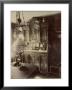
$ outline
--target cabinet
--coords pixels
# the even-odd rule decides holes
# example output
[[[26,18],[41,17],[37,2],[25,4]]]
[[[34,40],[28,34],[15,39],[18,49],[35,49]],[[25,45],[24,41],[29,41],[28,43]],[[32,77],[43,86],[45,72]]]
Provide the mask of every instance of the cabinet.
[[[35,65],[39,68],[39,72],[45,74],[49,73],[48,72],[48,53],[47,52],[43,53],[45,52],[41,52],[34,50],[36,51],[33,50],[31,51],[24,51],[24,52],[26,63],[31,63]]]

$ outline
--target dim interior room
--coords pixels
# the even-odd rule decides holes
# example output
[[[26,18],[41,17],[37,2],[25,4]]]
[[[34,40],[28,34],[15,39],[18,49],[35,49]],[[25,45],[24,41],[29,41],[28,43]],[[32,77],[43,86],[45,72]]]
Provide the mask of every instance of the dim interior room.
[[[68,39],[69,19],[68,21],[69,5],[67,4],[4,4],[4,86],[20,86],[24,87],[25,86],[65,86],[63,85],[67,86],[68,84]],[[55,72],[56,75],[56,72],[54,71],[52,70],[59,70],[61,71],[57,73],[58,78],[55,77],[54,79],[50,77],[51,78],[46,78],[28,79],[20,77],[17,74],[17,77],[13,76],[11,78],[11,76],[14,71],[11,71],[11,58],[15,57],[17,52],[16,52],[17,50],[21,52],[23,50],[25,61],[19,61],[22,63],[26,62],[27,63],[36,65],[38,68],[40,73],[46,75],[46,77],[48,73],[53,73]],[[16,47],[17,43],[20,46],[22,45],[23,47]],[[33,59],[30,62],[31,57],[29,56],[31,55]],[[26,56],[29,55],[28,57]],[[40,62],[41,64],[38,63]],[[42,57],[42,61],[41,59]],[[18,77],[20,78],[17,78]]]

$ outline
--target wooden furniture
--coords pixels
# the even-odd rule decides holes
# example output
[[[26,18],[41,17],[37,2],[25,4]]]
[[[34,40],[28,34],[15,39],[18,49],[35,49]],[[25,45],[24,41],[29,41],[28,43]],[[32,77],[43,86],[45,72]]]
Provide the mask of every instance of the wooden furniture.
[[[31,63],[37,66],[38,67],[40,72],[43,73],[48,73],[48,52],[47,51],[43,51],[33,50],[24,50],[25,60],[26,63]]]

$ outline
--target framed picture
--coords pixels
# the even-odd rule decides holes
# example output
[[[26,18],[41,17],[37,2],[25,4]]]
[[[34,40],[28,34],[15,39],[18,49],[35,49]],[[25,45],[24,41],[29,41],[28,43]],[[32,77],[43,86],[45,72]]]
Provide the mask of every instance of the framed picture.
[[[68,68],[69,62],[68,58],[69,34],[69,18],[71,18],[71,4],[69,1],[69,0],[64,1],[57,0],[59,1],[45,1],[41,0],[37,1],[20,1],[14,0],[16,1],[10,0],[12,1],[2,1],[0,4],[0,14],[1,12],[0,19],[0,35],[1,47],[0,54],[1,62],[0,60],[1,66],[0,72],[1,76],[1,86],[4,87],[38,87],[61,86],[69,86],[69,78]],[[69,9],[70,11],[70,16],[69,13]]]

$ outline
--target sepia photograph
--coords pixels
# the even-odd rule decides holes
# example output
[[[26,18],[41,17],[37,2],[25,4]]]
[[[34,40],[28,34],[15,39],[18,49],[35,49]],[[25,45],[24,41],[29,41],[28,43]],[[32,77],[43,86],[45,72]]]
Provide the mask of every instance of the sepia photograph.
[[[4,86],[22,87],[35,86],[61,86],[68,85],[68,37],[69,21],[68,17],[69,9],[69,5],[67,4],[25,4],[6,4],[5,2],[4,7]]]
[[[11,61],[10,59],[11,65],[11,79],[46,79],[61,78],[61,11],[11,11],[10,14],[11,20],[10,18],[11,30]]]

